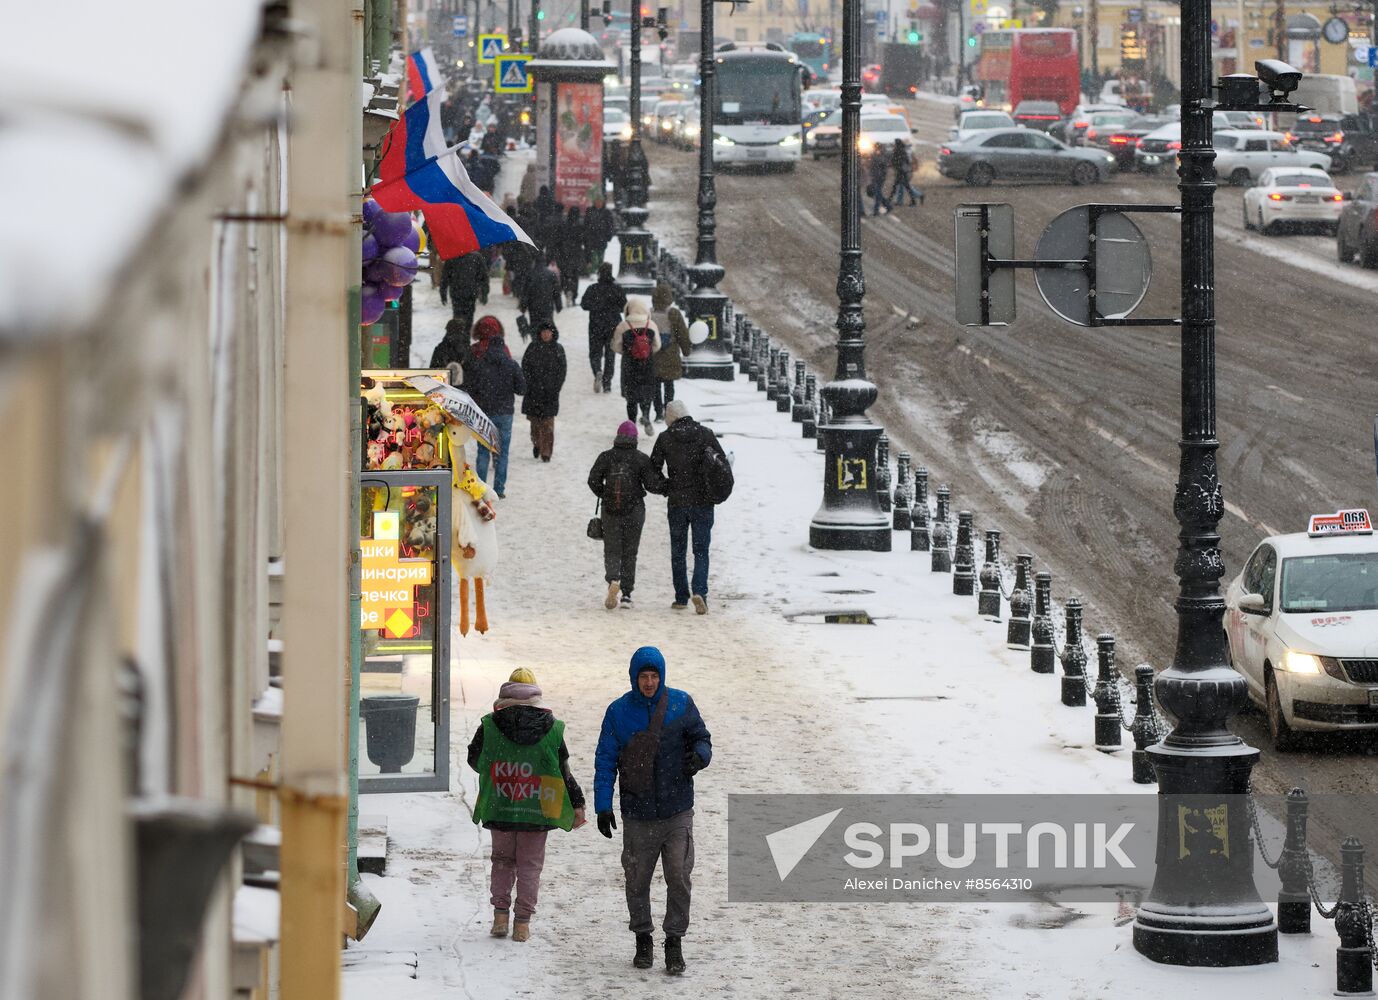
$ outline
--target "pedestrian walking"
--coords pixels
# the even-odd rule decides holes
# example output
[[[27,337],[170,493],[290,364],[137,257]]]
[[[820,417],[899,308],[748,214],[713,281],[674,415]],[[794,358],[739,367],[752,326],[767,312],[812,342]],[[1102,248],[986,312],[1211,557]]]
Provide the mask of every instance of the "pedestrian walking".
[[[729,493],[731,476],[730,466],[716,435],[691,417],[683,400],[674,400],[666,408],[667,426],[654,445],[650,459],[657,470],[663,469],[669,483],[667,515],[670,536],[672,581],[674,589],[673,610],[684,610],[691,600],[698,615],[706,614],[711,533],[715,518],[714,503],[726,498],[712,477],[727,475]],[[687,552],[691,533],[694,562],[692,581],[688,578]]]
[[[645,521],[645,494],[650,493],[665,495],[669,484],[652,463],[649,456],[638,449],[637,424],[628,419],[618,426],[612,448],[601,453],[595,460],[588,477],[589,488],[599,498],[604,552],[605,581],[608,587],[604,605],[609,611],[617,607],[631,609],[640,539]]]
[[[620,784],[619,805],[623,823],[622,861],[630,929],[636,936],[634,967],[647,970],[654,963],[650,890],[658,860],[666,883],[667,902],[663,924],[665,971],[680,976],[685,970],[681,941],[689,926],[693,851],[694,775],[708,766],[712,758],[711,736],[690,694],[667,686],[665,658],[655,646],[643,646],[632,655],[629,670],[631,689],[607,707],[595,755],[595,808],[599,832],[610,839],[617,824],[612,809],[613,783]]]
[[[611,264],[604,262],[599,265],[597,280],[586,288],[580,301],[581,308],[588,312],[589,359],[593,374],[594,392],[610,392],[615,367],[614,332],[620,322],[627,303],[626,295],[614,279]]]
[[[445,335],[432,353],[429,367],[433,369],[445,368],[452,363],[457,363],[462,367],[467,364],[470,356],[470,327],[458,319],[452,319],[446,322]]]
[[[907,193],[910,199],[910,205],[923,204],[923,193],[912,186],[912,178],[915,168],[914,156],[902,139],[895,139],[892,148],[890,165],[895,175],[890,200],[896,205],[902,204],[903,195]]]
[[[585,798],[569,767],[563,723],[541,704],[542,692],[532,671],[519,667],[501,687],[492,712],[484,716],[468,747],[467,762],[479,775],[474,817],[492,836],[490,900],[494,913],[490,936],[506,937],[509,927],[509,916],[515,908],[511,939],[522,943],[529,938],[531,918],[536,910],[548,834],[552,829],[571,830],[585,825]]]
[[[442,264],[441,281],[441,301],[449,300],[454,318],[461,321],[466,330],[473,326],[476,304],[481,297],[486,298],[486,287],[488,280],[488,269],[485,255],[478,250],[446,261]]]
[[[568,302],[573,303],[578,299],[578,285],[585,266],[585,240],[583,220],[577,207],[570,207],[561,226],[556,251],[556,262],[559,269],[561,291]]]
[[[527,330],[521,331],[525,340],[528,330],[532,333],[542,325],[554,323],[555,313],[561,311],[563,305],[560,287],[560,278],[551,261],[547,260],[534,266],[527,278],[522,296],[526,310]]]
[[[632,300],[626,307],[625,318],[614,330],[613,347],[622,358],[621,366],[628,419],[634,421],[640,416],[642,429],[648,437],[654,434],[651,414],[657,386],[652,357],[660,347],[659,330],[650,319],[645,306],[640,300]]]
[[[470,350],[470,362],[465,366],[463,387],[495,425],[499,431],[498,452],[493,461],[495,471],[493,488],[499,498],[505,498],[507,473],[516,395],[524,395],[527,389],[522,369],[512,357],[505,341],[501,321],[489,314],[479,319],[474,328],[474,343]],[[479,445],[473,469],[480,481],[486,482],[489,465],[489,450]]]
[[[546,462],[550,461],[554,443],[554,427],[559,408],[559,395],[567,374],[566,358],[553,323],[544,323],[535,329],[533,340],[524,350],[521,367],[527,386],[522,405],[522,413],[527,416],[530,423],[533,457]]]
[[[615,222],[612,211],[607,207],[603,199],[599,197],[585,213],[585,246],[592,264],[595,268],[602,264],[608,244],[615,232]]]
[[[885,189],[889,166],[889,151],[877,146],[871,154],[868,161],[869,181],[869,191],[874,197],[872,216],[880,215],[882,206],[887,214],[893,207],[886,195]]]
[[[676,381],[683,376],[684,369],[683,358],[691,351],[692,343],[689,336],[687,318],[677,305],[671,303],[666,307],[667,333],[662,338],[661,346],[653,355],[653,367],[657,382],[656,392],[653,402],[656,421],[664,421],[665,408],[674,398]]]

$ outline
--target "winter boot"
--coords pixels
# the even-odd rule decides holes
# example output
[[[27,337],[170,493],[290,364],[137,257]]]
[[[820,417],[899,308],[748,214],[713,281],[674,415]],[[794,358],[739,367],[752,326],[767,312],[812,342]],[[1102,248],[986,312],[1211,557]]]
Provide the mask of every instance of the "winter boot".
[[[494,937],[507,937],[509,926],[509,911],[494,909],[493,923],[489,934]]]
[[[602,388],[601,374],[595,373],[593,377],[593,391],[597,394],[601,392],[603,387]]]
[[[617,607],[620,589],[620,581],[614,580],[609,582],[607,594],[605,600],[605,609],[612,610]]]
[[[650,969],[653,963],[653,936],[649,933],[637,933],[636,938],[636,950],[633,962],[634,967],[640,969]]]
[[[681,938],[667,935],[664,944],[665,970],[667,974],[677,976],[683,974],[686,968],[682,953]]]
[[[706,615],[708,610],[706,600],[703,596],[695,594],[691,599],[695,610],[698,615]]]
[[[528,940],[530,935],[529,924],[529,920],[522,920],[518,919],[513,923],[511,939],[516,942],[524,942]]]
[[[623,592],[620,598],[620,605],[622,609],[633,609],[633,602],[630,594]]]

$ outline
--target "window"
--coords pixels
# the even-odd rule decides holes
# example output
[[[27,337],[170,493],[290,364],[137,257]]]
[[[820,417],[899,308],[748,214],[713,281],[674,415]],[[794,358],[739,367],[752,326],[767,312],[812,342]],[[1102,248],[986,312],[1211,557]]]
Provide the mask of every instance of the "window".
[[[1045,151],[1060,147],[1058,143],[1045,135],[1039,134],[1032,134],[1025,137],[1027,146],[1033,149]]]
[[[1016,132],[1012,132],[993,136],[985,140],[982,144],[984,148],[1013,149],[1028,148],[1027,135]]]
[[[1261,138],[1257,139],[1246,139],[1243,146],[1243,151],[1250,152],[1267,151],[1268,147],[1268,142],[1266,138]]]
[[[1255,552],[1246,567],[1243,582],[1246,593],[1256,593],[1264,596],[1264,612],[1271,612],[1273,587],[1277,561],[1275,549],[1268,545],[1262,545]]]
[[[1282,152],[1292,152],[1294,148],[1291,142],[1284,138],[1276,138],[1271,140],[1272,150]]]
[[[1237,148],[1237,139],[1233,136],[1220,135],[1214,138],[1214,147],[1218,150],[1232,150]]]
[[[1285,613],[1336,612],[1350,612],[1378,609],[1378,553],[1345,553],[1292,558],[1283,561],[1281,610]]]

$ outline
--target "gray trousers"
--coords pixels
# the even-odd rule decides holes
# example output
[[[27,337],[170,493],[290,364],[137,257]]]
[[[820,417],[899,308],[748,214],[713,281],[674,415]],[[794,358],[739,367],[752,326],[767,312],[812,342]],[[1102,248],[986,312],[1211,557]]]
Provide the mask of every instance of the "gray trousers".
[[[686,933],[689,922],[692,871],[694,859],[692,823],[693,809],[688,809],[667,819],[647,821],[623,818],[623,846],[621,858],[625,876],[630,930],[634,933],[651,933],[653,929],[650,898],[650,888],[659,859],[667,887],[667,904],[663,927],[665,935],[679,937]]]
[[[621,515],[612,514],[604,510],[601,514],[606,582],[620,581],[620,591],[625,594],[631,594],[635,585],[636,566],[640,540],[644,525],[646,512],[643,505]]]

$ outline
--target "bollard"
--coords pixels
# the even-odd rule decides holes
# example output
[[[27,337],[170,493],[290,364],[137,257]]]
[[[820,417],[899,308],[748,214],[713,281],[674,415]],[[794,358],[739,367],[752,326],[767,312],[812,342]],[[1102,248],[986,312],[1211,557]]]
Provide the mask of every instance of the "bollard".
[[[1279,932],[1287,934],[1309,934],[1311,927],[1311,903],[1307,885],[1308,862],[1306,845],[1308,798],[1301,788],[1293,787],[1286,796],[1286,837],[1278,865],[1281,886],[1278,895],[1277,919]]]
[[[914,498],[911,514],[911,551],[930,551],[928,489],[929,471],[921,466],[914,473]]]
[[[1053,644],[1054,632],[1051,615],[1051,573],[1044,571],[1035,574],[1034,601],[1034,615],[1031,628],[1030,665],[1033,672],[1044,674],[1051,674],[1055,672],[1055,648]]]
[[[1114,665],[1115,639],[1111,634],[1102,634],[1097,637],[1098,665],[1098,676],[1091,695],[1097,709],[1094,726],[1095,748],[1103,753],[1112,753],[1122,748],[1117,682]]]
[[[1033,557],[1029,554],[1020,554],[1016,560],[1016,575],[1013,589],[1009,598],[1010,614],[1007,630],[1007,647],[1012,649],[1026,650],[1030,647],[1032,595],[1030,591],[1030,579]]]
[[[987,620],[999,622],[1001,613],[1001,587],[1002,581],[999,563],[1000,531],[992,529],[985,532],[985,558],[979,576],[980,590],[978,596],[978,614]]]
[[[940,485],[936,491],[936,510],[931,531],[931,572],[951,572],[952,562],[950,546],[951,538],[949,520],[950,515],[949,506],[950,491],[948,485]]]
[[[776,397],[780,348],[770,347],[768,352],[767,361],[762,379],[758,384],[758,389],[765,390],[767,401],[773,401]]]
[[[827,426],[831,417],[831,410],[829,404],[820,396],[817,403],[818,409],[816,443],[816,451],[825,452],[826,448],[825,434],[821,430]]]
[[[1342,884],[1340,898],[1335,911],[1335,926],[1340,939],[1336,952],[1336,996],[1373,996],[1373,962],[1368,943],[1370,925],[1364,891],[1364,847],[1359,839],[1351,836],[1346,838],[1341,845]]]
[[[788,413],[792,405],[793,392],[790,377],[791,358],[789,352],[782,350],[779,359],[780,372],[777,380],[775,401],[777,412]]]
[[[748,378],[753,381],[757,378],[759,371],[760,343],[762,332],[754,323],[748,323],[749,331],[749,345],[744,358]]]
[[[911,473],[911,457],[909,453],[901,451],[897,458],[897,469],[894,484],[892,529],[899,531],[908,531],[911,526],[911,511],[912,495],[910,491]]]
[[[962,596],[970,596],[975,593],[975,575],[973,533],[973,514],[969,511],[959,511],[957,518],[957,531],[953,559],[953,593]]]
[[[794,364],[794,383],[790,409],[792,422],[802,423],[806,414],[805,401],[805,387],[806,381],[805,362],[797,359]]]
[[[1087,657],[1082,644],[1082,607],[1079,598],[1071,597],[1065,607],[1065,637],[1061,660],[1063,671],[1061,682],[1061,703],[1069,707],[1085,706],[1086,702],[1085,668]]]
[[[817,433],[817,404],[816,400],[817,382],[816,376],[811,373],[805,377],[804,400],[804,411],[801,420],[801,429],[802,437],[806,439],[815,438]]]
[[[757,379],[757,390],[763,392],[767,391],[778,349],[771,346],[770,336],[763,333],[761,349],[760,369]]]
[[[739,312],[733,315],[733,336],[731,354],[733,363],[737,365],[740,373],[743,354],[745,323],[745,317]]]
[[[877,440],[876,479],[877,494],[882,511],[888,513],[891,508],[891,476],[889,460],[889,437],[883,430]]]
[[[1136,712],[1131,732],[1135,742],[1135,749],[1132,754],[1132,778],[1135,783],[1147,784],[1156,783],[1156,773],[1147,748],[1159,742],[1161,735],[1153,710],[1152,691],[1154,672],[1150,665],[1142,664],[1135,669],[1136,691]]]
[[[754,353],[756,332],[754,325],[747,317],[741,317],[741,341],[740,352],[737,359],[739,373],[743,375],[750,375],[751,361]]]

